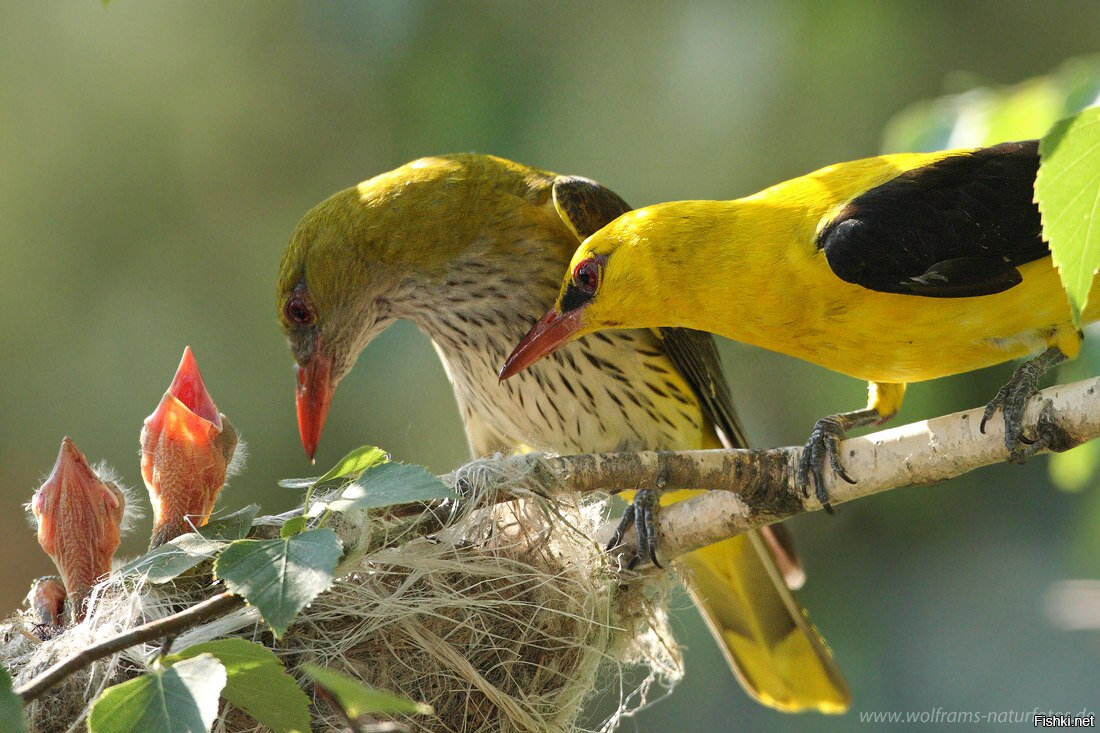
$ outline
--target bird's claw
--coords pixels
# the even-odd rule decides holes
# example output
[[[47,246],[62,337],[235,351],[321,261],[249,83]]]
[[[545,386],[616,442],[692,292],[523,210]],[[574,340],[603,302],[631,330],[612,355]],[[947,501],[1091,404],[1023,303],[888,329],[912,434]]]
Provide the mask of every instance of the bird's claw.
[[[816,498],[827,512],[833,513],[824,478],[824,467],[827,460],[836,475],[850,484],[857,483],[847,473],[841,464],[839,454],[840,441],[844,438],[846,428],[839,415],[824,417],[816,422],[800,458],[797,475],[798,481],[802,488],[804,496],[808,497],[811,481],[814,487]]]
[[[1003,413],[1005,429],[1004,442],[1011,462],[1020,463],[1047,445],[1054,445],[1057,441],[1056,436],[1049,434],[1049,422],[1044,428],[1042,419],[1036,427],[1034,439],[1025,435],[1023,422],[1024,412],[1031,398],[1039,392],[1038,383],[1044,371],[1065,358],[1055,348],[1018,367],[1009,381],[1002,386],[986,406],[979,427],[980,432],[984,434],[987,423],[999,410]]]
[[[627,569],[634,569],[643,558],[647,558],[658,568],[663,567],[657,557],[657,515],[659,504],[659,491],[655,489],[637,489],[633,502],[625,510],[620,521],[606,547],[609,552],[620,545],[633,524],[635,532],[637,551],[627,565]]]

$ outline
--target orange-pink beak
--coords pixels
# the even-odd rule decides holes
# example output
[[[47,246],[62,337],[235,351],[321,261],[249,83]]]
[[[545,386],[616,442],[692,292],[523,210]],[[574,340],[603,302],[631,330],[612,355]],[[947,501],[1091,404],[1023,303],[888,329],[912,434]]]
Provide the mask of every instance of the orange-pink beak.
[[[306,365],[296,365],[297,377],[296,402],[299,430],[302,444],[310,460],[313,462],[334,390],[331,380],[333,362],[332,357],[324,354],[319,336],[315,341],[313,351]]]
[[[224,415],[219,412],[205,386],[191,350],[187,347],[172,382],[155,411],[145,421],[141,436],[141,469],[154,511],[154,525],[151,548],[207,523],[219,491],[225,483],[228,467],[237,446],[237,433]]]
[[[545,357],[570,340],[581,329],[581,307],[562,314],[552,307],[529,331],[517,345],[507,359],[499,374],[500,381],[507,379]]]
[[[53,471],[35,494],[31,503],[31,509],[37,524],[39,544],[54,561],[61,576],[75,620],[80,621],[85,614],[84,603],[97,580],[110,572],[112,559],[121,541],[121,526],[126,500],[118,487],[99,479],[70,438],[64,437]]]

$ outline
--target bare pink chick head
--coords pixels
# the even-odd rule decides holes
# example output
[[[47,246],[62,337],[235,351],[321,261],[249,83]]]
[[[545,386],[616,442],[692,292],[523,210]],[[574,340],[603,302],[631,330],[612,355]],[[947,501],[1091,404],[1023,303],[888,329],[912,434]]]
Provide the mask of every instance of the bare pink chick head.
[[[84,615],[83,604],[96,581],[110,572],[112,559],[120,544],[125,498],[121,490],[112,482],[100,480],[70,438],[65,436],[52,472],[33,497],[31,507],[37,527],[39,544],[54,561],[60,574],[70,602],[74,619],[79,621]]]
[[[151,547],[157,546],[206,523],[213,509],[218,493],[225,483],[228,469],[237,445],[237,433],[225,417],[219,412],[205,386],[191,350],[187,347],[171,384],[154,412],[145,420],[141,436],[141,469],[154,512],[154,523]]]

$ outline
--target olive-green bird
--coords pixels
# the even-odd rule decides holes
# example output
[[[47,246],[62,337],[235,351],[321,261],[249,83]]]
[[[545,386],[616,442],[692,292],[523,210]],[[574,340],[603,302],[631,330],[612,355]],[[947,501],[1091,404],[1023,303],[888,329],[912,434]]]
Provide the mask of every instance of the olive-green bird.
[[[278,315],[298,365],[298,423],[305,450],[313,457],[333,391],[369,342],[396,319],[410,319],[433,340],[454,389],[473,455],[533,449],[569,453],[654,449],[694,449],[746,445],[709,335],[682,329],[615,331],[582,338],[502,385],[495,368],[556,295],[560,273],[581,241],[630,208],[615,193],[587,179],[559,176],[491,156],[461,155],[421,159],[338,193],[305,214],[281,259],[278,288]],[[771,531],[729,539],[678,560],[683,579],[742,684],[760,702],[785,711],[841,712],[849,705],[849,691],[828,649],[785,584],[773,553],[785,562],[784,543]]]

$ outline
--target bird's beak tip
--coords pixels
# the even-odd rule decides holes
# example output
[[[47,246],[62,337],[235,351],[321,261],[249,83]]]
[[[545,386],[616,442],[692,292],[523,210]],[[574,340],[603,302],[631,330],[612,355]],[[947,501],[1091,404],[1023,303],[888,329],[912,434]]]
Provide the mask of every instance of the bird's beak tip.
[[[517,345],[505,362],[498,375],[499,382],[506,380],[553,352],[572,338],[581,329],[580,309],[561,314],[556,308],[551,308],[530,330]]]
[[[307,363],[297,367],[297,379],[296,402],[299,431],[302,444],[308,458],[313,463],[334,389],[331,378],[333,359],[317,347]]]

